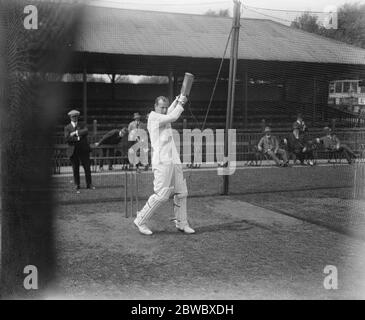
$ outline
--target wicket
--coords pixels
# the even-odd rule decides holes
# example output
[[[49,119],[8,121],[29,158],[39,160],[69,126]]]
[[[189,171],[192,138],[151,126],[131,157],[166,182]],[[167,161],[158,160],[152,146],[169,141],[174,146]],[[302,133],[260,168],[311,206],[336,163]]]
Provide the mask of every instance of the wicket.
[[[124,171],[124,202],[125,216],[126,218],[130,217],[134,217],[139,208],[139,199],[138,192],[139,194],[138,179],[137,175],[139,172],[135,169],[131,171]],[[129,213],[128,207],[130,207],[130,211]]]

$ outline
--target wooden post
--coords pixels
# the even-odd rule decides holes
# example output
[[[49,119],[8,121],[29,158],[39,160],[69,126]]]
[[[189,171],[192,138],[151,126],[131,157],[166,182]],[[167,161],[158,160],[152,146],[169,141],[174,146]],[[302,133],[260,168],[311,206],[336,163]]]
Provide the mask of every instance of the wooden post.
[[[87,72],[86,59],[84,56],[83,73],[83,118],[86,125],[87,125]]]
[[[187,129],[187,119],[185,118],[183,118],[183,129]]]
[[[247,129],[248,123],[248,77],[247,70],[244,74],[244,113],[243,117],[244,117],[243,125],[243,129]]]
[[[169,72],[168,77],[168,97],[170,101],[170,104],[174,99],[174,76],[172,72]]]
[[[336,124],[336,120],[337,119],[333,118],[331,120],[331,128],[332,132],[335,131]]]
[[[228,165],[228,145],[229,141],[228,136],[228,131],[232,128],[235,97],[235,90],[236,74],[237,66],[238,48],[239,40],[240,18],[240,11],[241,3],[236,0],[234,2],[234,15],[232,23],[233,32],[231,40],[230,67],[229,65],[229,80],[228,89],[227,104],[226,123],[224,145],[224,156]],[[229,175],[223,175],[223,194],[227,195],[229,191]]]
[[[178,77],[176,73],[174,73],[173,76],[173,86],[174,94],[177,95],[178,91]]]
[[[316,118],[316,109],[317,93],[317,84],[316,77],[314,77],[313,82],[313,125],[315,124]]]
[[[95,138],[97,134],[97,121],[95,118],[93,121],[93,134]]]
[[[112,75],[112,80],[111,78],[112,84],[112,99],[114,102],[115,98],[115,79],[116,75],[114,72]]]

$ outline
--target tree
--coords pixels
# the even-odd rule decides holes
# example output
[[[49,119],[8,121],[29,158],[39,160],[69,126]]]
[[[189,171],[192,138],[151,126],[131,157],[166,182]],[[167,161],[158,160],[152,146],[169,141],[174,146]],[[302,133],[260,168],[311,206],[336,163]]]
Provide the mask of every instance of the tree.
[[[303,14],[299,17],[298,17],[291,23],[291,27],[304,30],[305,31],[313,33],[318,33],[320,27],[318,23],[318,17],[307,12]]]
[[[325,36],[357,46],[365,48],[365,4],[345,4],[338,10],[338,26],[337,30],[328,30],[324,28],[321,29],[321,34]]]
[[[297,18],[291,23],[291,27],[300,29],[338,40],[346,43],[365,48],[365,4],[357,4],[345,4],[339,8],[337,13],[338,21],[338,25],[337,29],[326,29],[318,22],[318,18],[317,16],[306,13]]]
[[[217,11],[215,11],[210,9],[204,14],[209,16],[226,17],[230,17],[230,14],[229,9],[221,9]]]

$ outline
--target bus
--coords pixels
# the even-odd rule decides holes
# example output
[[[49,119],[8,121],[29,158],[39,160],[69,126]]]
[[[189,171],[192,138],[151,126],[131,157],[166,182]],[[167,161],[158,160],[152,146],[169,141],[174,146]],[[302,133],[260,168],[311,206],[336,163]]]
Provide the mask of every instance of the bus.
[[[341,110],[353,113],[359,115],[365,115],[365,80],[336,80],[330,82],[329,86],[328,105],[335,107]]]

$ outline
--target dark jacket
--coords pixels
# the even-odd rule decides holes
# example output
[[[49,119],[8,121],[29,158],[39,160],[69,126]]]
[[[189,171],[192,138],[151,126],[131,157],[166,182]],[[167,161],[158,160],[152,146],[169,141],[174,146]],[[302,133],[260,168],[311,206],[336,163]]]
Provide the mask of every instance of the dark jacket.
[[[269,151],[270,150],[274,152],[276,152],[279,148],[279,143],[276,137],[271,135],[269,138],[265,135],[259,140],[258,147],[261,147],[265,153]]]
[[[302,135],[299,135],[299,136],[298,140],[294,135],[292,132],[288,137],[287,139],[288,145],[288,151],[296,153],[298,153],[302,152],[302,151],[305,146],[304,139]]]
[[[120,130],[116,129],[113,129],[105,134],[98,143],[101,145],[115,145],[121,142],[123,135],[121,137],[119,134]]]
[[[301,121],[296,120],[293,124],[293,129],[295,128],[299,129],[300,133],[308,132],[307,131],[307,126],[306,126],[304,121],[303,120]]]
[[[328,135],[321,137],[320,140],[323,144],[323,145],[326,150],[336,150],[336,148],[340,146],[340,142],[338,138],[334,135]]]
[[[87,128],[84,124],[80,123],[78,123],[75,129],[71,123],[70,123],[64,128],[64,132],[65,142],[68,144],[69,148],[67,148],[66,153],[68,157],[71,157],[75,152],[79,154],[88,153],[91,151],[88,141],[87,137],[88,133],[88,129]],[[71,137],[70,134],[77,130],[78,132],[78,136],[75,135]]]

